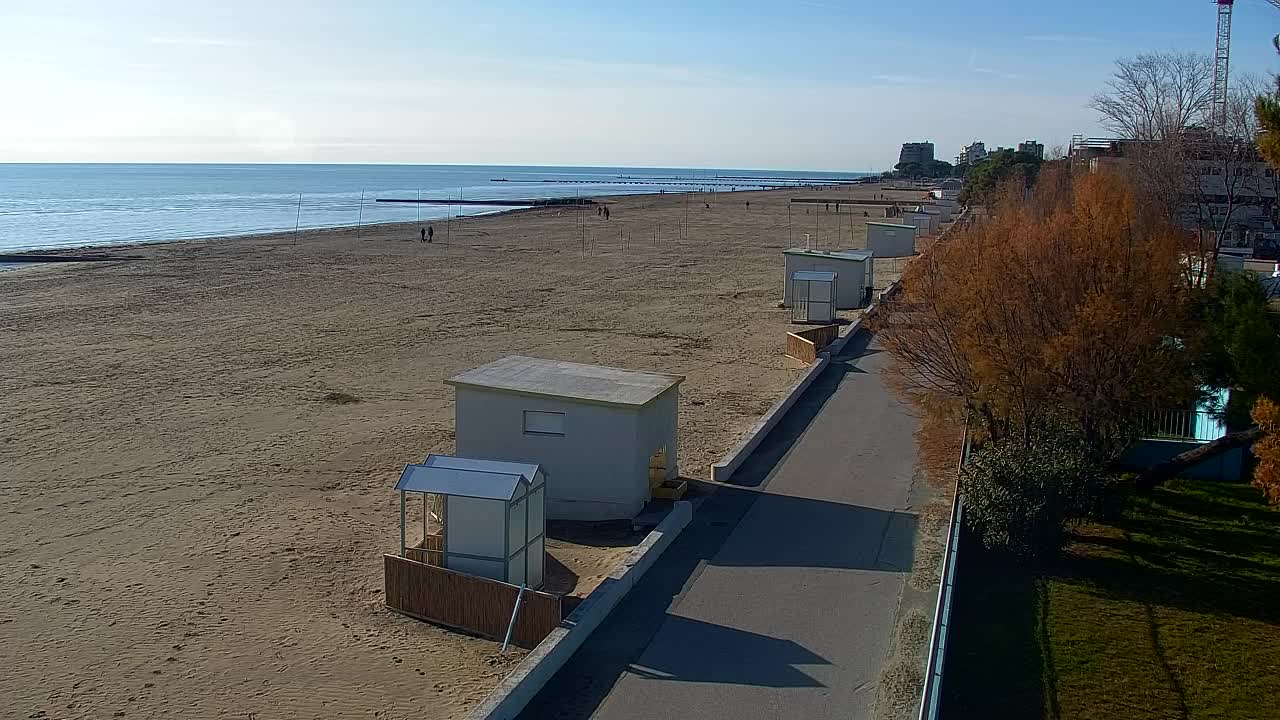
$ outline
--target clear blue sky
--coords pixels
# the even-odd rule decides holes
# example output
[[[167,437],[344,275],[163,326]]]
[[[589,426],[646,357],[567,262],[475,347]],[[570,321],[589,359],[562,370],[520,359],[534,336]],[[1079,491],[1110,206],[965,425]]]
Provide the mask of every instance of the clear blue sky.
[[[77,2],[0,0],[0,68],[5,68],[6,108],[0,115],[0,161],[357,162],[634,165],[859,170],[892,166],[902,141],[932,139],[944,159],[978,138],[993,147],[1036,137],[1048,145],[1065,144],[1072,133],[1097,134],[1095,114],[1084,106],[1106,79],[1115,58],[1150,50],[1213,50],[1215,7],[1209,0],[929,1],[803,0],[768,2],[503,2],[482,0],[331,2]],[[1265,74],[1280,68],[1269,38],[1280,29],[1280,11],[1263,0],[1237,0],[1233,68]]]

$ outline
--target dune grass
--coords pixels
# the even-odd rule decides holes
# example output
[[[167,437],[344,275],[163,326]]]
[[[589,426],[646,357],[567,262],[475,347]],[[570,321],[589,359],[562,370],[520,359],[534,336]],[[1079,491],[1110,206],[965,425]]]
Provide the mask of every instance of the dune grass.
[[[1140,499],[1117,522],[1081,527],[1063,559],[1051,571],[1034,572],[1002,563],[971,542],[964,548],[951,647],[946,664],[944,718],[1280,718],[1280,512],[1264,507],[1260,492],[1246,485],[1177,480]]]

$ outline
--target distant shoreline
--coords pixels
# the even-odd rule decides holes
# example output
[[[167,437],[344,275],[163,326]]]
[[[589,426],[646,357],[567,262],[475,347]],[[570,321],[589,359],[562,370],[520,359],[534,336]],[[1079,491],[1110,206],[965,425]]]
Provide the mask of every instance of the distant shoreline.
[[[137,248],[154,248],[167,245],[198,244],[223,241],[242,241],[280,237],[291,237],[295,235],[295,230],[267,230],[242,233],[227,233],[199,236],[129,241],[106,244],[98,244],[37,248],[0,254],[10,258],[33,256],[53,256],[60,257],[89,254],[108,256],[104,257],[93,257],[92,261],[139,259],[127,257],[111,257],[110,253]],[[386,228],[399,225],[425,227],[449,223],[447,218],[425,218],[421,221],[390,220],[363,223],[316,226],[300,226],[296,232],[300,236],[309,233],[349,232],[362,228]],[[453,218],[453,222],[461,222],[471,218],[490,218],[503,215],[546,209],[545,207],[519,207],[508,209],[474,213]],[[29,265],[38,265],[44,262],[63,264],[74,261],[59,259],[46,261],[9,260],[0,262],[0,270]],[[614,196],[595,196],[595,199]]]
[[[295,231],[291,229],[274,229],[239,233],[217,233],[205,235],[133,240],[103,244],[59,245],[9,251],[2,254],[11,257],[39,255],[61,257],[84,254],[90,251],[95,255],[119,252],[130,248],[153,247],[191,243],[197,244],[224,241],[293,236]],[[419,220],[382,220],[365,222],[361,224],[303,225],[297,230],[298,234],[321,232],[346,232],[368,227],[388,228],[399,225],[410,227],[419,225],[423,227],[444,225],[450,222],[449,218],[436,217]],[[453,222],[462,222],[469,218],[487,218],[550,209],[573,209],[572,203],[546,206],[525,206],[474,212],[453,218]],[[683,194],[662,189],[657,191],[616,194],[585,194],[580,197],[595,204],[601,201],[612,202],[634,197]],[[800,190],[827,187],[822,185],[797,185],[792,188],[720,190],[716,193],[733,194],[771,192],[788,189]],[[39,261],[0,262],[0,271],[43,264]],[[863,183],[856,187],[866,187],[880,183]],[[47,261],[62,264],[74,261],[60,260]],[[105,260],[128,259],[110,257]]]
[[[683,168],[528,166],[217,164],[0,164],[0,185],[7,189],[0,199],[0,253],[54,252],[188,240],[246,236],[292,231],[300,210],[301,226],[310,230],[422,220],[447,221],[447,199],[505,201],[613,197],[680,192],[728,192],[752,189],[752,183],[792,187],[862,181],[867,177],[861,173]],[[433,198],[446,202],[426,207],[376,202],[388,198],[411,200]],[[507,209],[472,207],[467,214]]]

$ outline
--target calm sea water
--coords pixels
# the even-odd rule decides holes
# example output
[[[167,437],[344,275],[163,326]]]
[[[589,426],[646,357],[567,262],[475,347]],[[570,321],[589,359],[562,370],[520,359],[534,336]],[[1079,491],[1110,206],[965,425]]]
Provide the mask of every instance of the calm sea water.
[[[401,165],[194,165],[172,164],[0,164],[0,252],[113,244],[292,230],[299,217],[299,197],[302,193],[300,224],[306,228],[417,220],[445,217],[450,210],[443,206],[394,205],[373,202],[377,198],[422,198],[523,199],[692,190],[700,186],[722,190],[759,188],[747,183],[790,184],[817,178],[857,178],[859,173],[660,168]],[[485,212],[485,208],[465,207],[463,214]],[[640,180],[664,184],[639,184]]]

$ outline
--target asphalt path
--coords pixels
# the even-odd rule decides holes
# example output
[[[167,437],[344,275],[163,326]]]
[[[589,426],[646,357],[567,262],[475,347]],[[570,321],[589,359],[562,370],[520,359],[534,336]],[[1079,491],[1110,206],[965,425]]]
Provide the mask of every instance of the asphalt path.
[[[881,669],[888,656],[899,599],[910,570],[916,519],[907,506],[916,459],[914,418],[883,384],[881,373],[888,360],[871,336],[855,336],[726,485],[705,486],[692,522],[627,597],[530,704],[521,717],[626,720],[645,718],[840,718],[844,720],[870,717]]]

